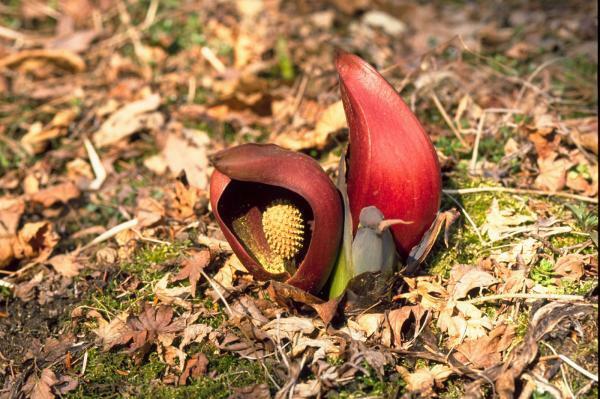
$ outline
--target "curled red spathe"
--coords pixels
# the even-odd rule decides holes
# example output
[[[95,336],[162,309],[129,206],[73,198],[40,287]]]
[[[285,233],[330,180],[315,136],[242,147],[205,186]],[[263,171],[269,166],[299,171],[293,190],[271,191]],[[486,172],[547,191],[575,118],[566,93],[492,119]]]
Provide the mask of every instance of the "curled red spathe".
[[[438,158],[433,144],[416,117],[391,85],[370,65],[359,57],[345,52],[339,52],[336,58],[336,67],[339,73],[341,94],[350,132],[350,145],[347,184],[354,229],[357,228],[359,213],[365,207],[373,205],[382,211],[386,219],[401,219],[413,223],[395,225],[392,229],[397,248],[402,256],[406,256],[412,247],[418,243],[435,218],[439,208],[441,193],[441,176]]]
[[[333,183],[315,160],[306,155],[289,151],[275,145],[245,144],[221,152],[212,157],[216,169],[211,178],[210,195],[212,209],[225,236],[240,260],[256,278],[264,280],[269,279],[283,280],[292,285],[310,292],[318,292],[326,282],[338,252],[342,233],[343,217],[341,199]],[[283,188],[299,195],[306,201],[312,210],[313,218],[311,237],[309,246],[295,273],[291,276],[286,273],[275,275],[268,272],[251,256],[237,238],[220,213],[219,200],[232,180],[260,183]]]

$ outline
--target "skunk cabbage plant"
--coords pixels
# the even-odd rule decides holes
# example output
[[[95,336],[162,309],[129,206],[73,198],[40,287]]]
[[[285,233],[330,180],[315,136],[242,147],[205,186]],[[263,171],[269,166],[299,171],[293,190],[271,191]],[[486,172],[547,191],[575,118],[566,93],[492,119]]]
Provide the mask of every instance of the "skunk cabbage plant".
[[[273,279],[283,281],[309,292],[318,293],[325,285],[335,264],[335,268],[329,289],[329,297],[337,297],[343,293],[349,281],[358,275],[367,272],[389,276],[394,270],[398,257],[405,258],[432,224],[438,212],[441,192],[441,175],[436,151],[420,123],[394,89],[373,67],[357,56],[341,52],[336,59],[342,99],[350,133],[348,160],[341,159],[337,188],[316,161],[306,155],[289,151],[274,145],[247,144],[225,150],[215,155],[212,161],[215,167],[210,186],[211,207],[225,237],[240,260],[258,280]]]

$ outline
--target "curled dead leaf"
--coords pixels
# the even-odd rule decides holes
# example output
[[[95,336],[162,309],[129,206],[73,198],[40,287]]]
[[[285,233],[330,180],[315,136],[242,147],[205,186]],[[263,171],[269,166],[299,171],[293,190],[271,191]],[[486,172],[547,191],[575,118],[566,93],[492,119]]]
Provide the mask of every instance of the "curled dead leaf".
[[[436,385],[441,386],[441,383],[453,374],[453,369],[447,366],[438,364],[430,368],[420,368],[411,373],[405,368],[401,366],[396,366],[396,369],[404,380],[407,382],[407,389],[413,393],[417,393],[422,397],[432,397],[437,396],[433,389]]]
[[[586,256],[579,254],[568,254],[558,258],[554,266],[554,271],[558,278],[562,278],[572,280],[579,280],[583,276],[584,272],[583,266]]]
[[[514,328],[506,324],[501,324],[492,330],[488,335],[475,339],[466,340],[456,347],[457,352],[456,357],[459,361],[476,368],[486,368],[491,367],[501,362],[502,358],[502,352],[509,348],[515,336]]]
[[[40,204],[46,208],[58,203],[65,203],[80,196],[81,192],[73,182],[65,182],[44,189],[36,192],[28,196],[29,200]]]
[[[49,259],[48,262],[57,272],[66,277],[73,277],[79,274],[80,270],[84,267],[77,261],[75,254],[60,254],[62,255],[57,255]]]
[[[52,224],[47,221],[26,223],[18,233],[16,240],[13,244],[13,250],[16,258],[20,259],[24,258],[31,259],[38,261],[44,261],[49,257],[59,240],[58,236],[55,232]]]
[[[496,278],[487,272],[473,268],[465,272],[458,280],[451,291],[452,296],[455,300],[464,298],[472,290],[479,288],[480,290],[498,282]]]
[[[178,381],[180,385],[185,385],[189,377],[196,378],[203,375],[207,372],[208,366],[208,359],[204,353],[200,352],[191,357],[186,363],[184,370],[180,376]]]
[[[85,61],[79,56],[72,52],[60,49],[37,49],[33,50],[23,50],[0,59],[0,69],[7,68],[13,68],[29,60],[39,60],[53,63],[73,72],[81,72],[85,70]]]
[[[164,116],[158,112],[154,112],[160,105],[161,99],[158,94],[153,94],[143,99],[127,104],[110,116],[93,135],[93,141],[95,146],[99,148],[113,144],[143,128],[150,129],[155,129],[164,124]]]
[[[39,376],[36,374],[32,374],[27,380],[23,387],[23,391],[30,399],[53,399],[55,396],[52,390],[53,386],[58,383],[58,380],[55,373],[49,368],[44,368]]]

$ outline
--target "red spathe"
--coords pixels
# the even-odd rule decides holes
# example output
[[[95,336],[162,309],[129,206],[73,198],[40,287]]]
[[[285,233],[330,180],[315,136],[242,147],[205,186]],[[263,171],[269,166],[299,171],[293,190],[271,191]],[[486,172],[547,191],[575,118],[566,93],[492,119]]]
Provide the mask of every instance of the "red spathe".
[[[413,223],[394,225],[392,229],[397,248],[404,258],[412,247],[418,243],[435,218],[439,208],[441,193],[441,176],[438,158],[433,144],[416,117],[391,85],[369,64],[357,56],[342,52],[337,56],[336,65],[340,79],[341,94],[350,132],[350,145],[347,184],[354,229],[357,228],[359,213],[365,207],[373,205],[380,209],[387,219],[401,219]]]

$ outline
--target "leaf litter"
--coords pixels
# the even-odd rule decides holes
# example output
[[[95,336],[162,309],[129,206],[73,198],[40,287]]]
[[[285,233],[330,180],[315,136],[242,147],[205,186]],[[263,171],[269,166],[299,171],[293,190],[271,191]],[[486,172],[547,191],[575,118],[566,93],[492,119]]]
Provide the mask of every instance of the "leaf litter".
[[[591,6],[577,1],[566,11],[559,6],[518,5],[502,11],[468,4],[409,4],[391,7],[360,1],[309,4],[237,2],[218,7],[210,4],[123,3],[109,0],[98,2],[63,1],[56,4],[26,1],[21,6],[3,5],[0,32],[0,93],[0,155],[0,397],[52,397],[153,396],[161,388],[180,398],[191,392],[200,397],[322,397],[333,394],[380,397],[539,397],[544,392],[560,397],[595,397],[597,389],[597,179],[597,59],[587,49],[597,43]],[[445,185],[454,202],[443,201],[441,214],[402,270],[386,285],[373,275],[354,280],[350,294],[328,301],[279,282],[255,282],[223,240],[208,206],[209,155],[235,143],[268,141],[312,155],[333,175],[346,139],[346,127],[332,66],[335,46],[359,53],[384,73],[423,122],[439,152]],[[143,378],[138,385],[126,381],[128,374]],[[492,193],[466,191],[478,187],[498,190]],[[222,359],[229,356],[233,367],[225,371]],[[110,371],[98,372],[103,361]],[[118,363],[123,354],[132,362]]]

